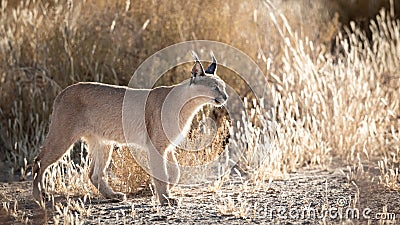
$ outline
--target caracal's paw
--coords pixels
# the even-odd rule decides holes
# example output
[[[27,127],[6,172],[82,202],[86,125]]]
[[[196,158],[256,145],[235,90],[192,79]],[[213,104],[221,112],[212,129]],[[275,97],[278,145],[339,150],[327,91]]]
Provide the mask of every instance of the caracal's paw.
[[[43,201],[49,201],[50,199],[50,197],[43,191],[42,191],[38,188],[33,188],[32,194],[35,201],[39,203],[41,203]]]
[[[173,207],[174,206],[178,206],[178,201],[179,203],[178,199],[169,197],[170,198],[164,198],[166,197],[162,198],[160,202],[161,206],[169,206]]]
[[[43,197],[43,193],[37,188],[34,188],[32,192],[33,198],[37,201],[39,202],[42,201]]]
[[[116,192],[112,193],[109,197],[108,195],[107,198],[112,199],[118,201],[126,201],[127,199],[125,194],[120,192]]]
[[[38,203],[39,205],[43,205],[42,204],[51,200],[51,195],[47,194],[47,193],[42,191],[34,190],[33,193],[33,197],[36,203]]]

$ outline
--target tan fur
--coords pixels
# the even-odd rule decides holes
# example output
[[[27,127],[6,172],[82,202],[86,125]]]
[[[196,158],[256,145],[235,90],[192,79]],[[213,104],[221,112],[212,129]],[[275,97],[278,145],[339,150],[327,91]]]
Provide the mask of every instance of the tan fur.
[[[187,133],[194,115],[206,104],[221,105],[226,101],[225,83],[215,75],[205,75],[200,63],[196,62],[192,72],[197,72],[201,75],[194,78],[194,83],[190,85],[188,80],[174,86],[160,87],[153,89],[134,89],[126,87],[87,82],[75,84],[64,89],[55,99],[49,132],[39,154],[35,160],[33,171],[34,176],[33,187],[33,196],[39,202],[44,191],[43,174],[46,169],[64,155],[67,150],[79,139],[83,139],[88,145],[91,161],[89,174],[91,182],[96,186],[101,194],[107,198],[123,200],[125,195],[114,191],[110,188],[105,179],[105,172],[110,161],[112,148],[108,147],[107,143],[134,144],[148,150],[149,163],[157,196],[161,204],[166,204],[170,199],[169,189],[179,182],[180,173],[173,149]]]

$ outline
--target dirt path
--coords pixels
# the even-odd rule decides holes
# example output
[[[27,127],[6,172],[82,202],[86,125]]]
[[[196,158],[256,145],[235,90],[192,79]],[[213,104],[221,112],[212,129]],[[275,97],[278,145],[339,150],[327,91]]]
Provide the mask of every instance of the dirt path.
[[[26,220],[30,224],[55,223],[54,218],[58,216],[60,221],[68,220],[63,214],[79,215],[79,220],[85,224],[211,224],[263,224],[267,223],[278,224],[313,224],[324,221],[330,223],[352,222],[357,224],[366,223],[376,224],[380,221],[377,217],[391,217],[396,216],[396,220],[386,221],[393,223],[400,222],[400,193],[385,190],[381,187],[367,182],[349,182],[346,177],[339,169],[322,171],[302,171],[291,174],[286,180],[278,180],[256,186],[245,182],[238,176],[234,176],[224,183],[223,187],[216,191],[206,185],[195,187],[179,187],[174,192],[180,202],[178,207],[158,207],[153,204],[151,193],[147,192],[134,196],[130,196],[126,202],[112,202],[96,196],[80,205],[69,204],[69,208],[52,209],[52,205],[49,201],[46,206],[46,213],[38,207],[30,195],[31,182],[0,183],[0,199],[4,207],[8,204],[8,212],[3,208],[0,212],[0,224],[24,224]],[[59,196],[55,198],[56,205],[67,206],[67,201],[80,202],[80,197],[71,197],[69,201],[65,196]],[[384,212],[384,206],[389,214],[378,214]],[[327,209],[324,215],[323,208]]]

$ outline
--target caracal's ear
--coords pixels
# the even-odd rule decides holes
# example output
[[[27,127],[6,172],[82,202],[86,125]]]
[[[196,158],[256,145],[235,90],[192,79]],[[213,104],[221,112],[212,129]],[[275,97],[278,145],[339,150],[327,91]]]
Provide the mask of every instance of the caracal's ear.
[[[195,82],[196,77],[199,76],[205,76],[204,68],[203,67],[198,58],[197,54],[193,51],[192,50],[192,55],[195,62],[195,63],[192,69],[191,73],[191,77],[189,85],[190,85]]]
[[[210,53],[212,59],[212,63],[209,66],[205,71],[205,73],[210,74],[216,75],[214,74],[216,74],[217,66],[217,61],[212,51]]]

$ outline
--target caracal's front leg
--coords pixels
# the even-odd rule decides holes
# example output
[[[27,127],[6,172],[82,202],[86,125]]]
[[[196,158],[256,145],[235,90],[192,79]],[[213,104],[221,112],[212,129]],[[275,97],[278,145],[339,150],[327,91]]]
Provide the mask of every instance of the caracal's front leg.
[[[92,159],[89,172],[89,177],[92,183],[105,198],[118,200],[122,201],[126,200],[126,195],[120,192],[114,192],[109,185],[107,181],[106,169],[107,169],[110,162],[113,148],[113,146],[108,146],[102,142],[95,138],[85,138],[88,143],[90,155]]]
[[[160,204],[163,205],[176,205],[177,203],[176,199],[171,198],[170,194],[169,185],[171,184],[171,180],[178,180],[175,178],[179,177],[179,168],[175,168],[175,171],[171,170],[171,174],[167,173],[169,172],[167,168],[172,164],[167,162],[165,156],[163,155],[163,151],[158,151],[151,143],[148,147],[149,163],[150,169],[152,174],[151,174],[155,188],[156,194]]]

